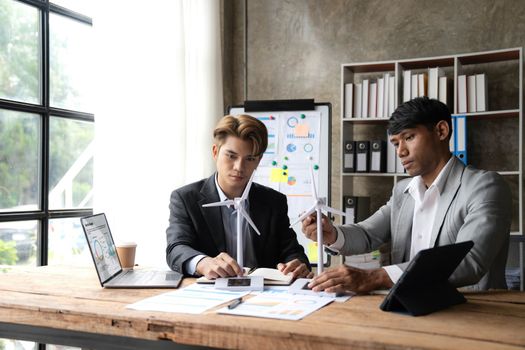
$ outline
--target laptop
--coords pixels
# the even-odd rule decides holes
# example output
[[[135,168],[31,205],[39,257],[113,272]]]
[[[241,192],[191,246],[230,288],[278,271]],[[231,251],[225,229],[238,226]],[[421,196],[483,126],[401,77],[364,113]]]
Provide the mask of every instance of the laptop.
[[[182,280],[182,274],[174,271],[133,270],[123,270],[117,253],[116,248],[105,214],[101,213],[95,215],[84,217],[80,219],[96,269],[98,277],[102,287],[107,288],[177,288]]]

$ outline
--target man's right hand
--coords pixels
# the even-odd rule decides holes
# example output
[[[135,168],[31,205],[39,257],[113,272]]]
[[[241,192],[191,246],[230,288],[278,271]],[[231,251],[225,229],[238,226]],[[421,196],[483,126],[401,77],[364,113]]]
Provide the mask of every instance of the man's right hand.
[[[317,217],[315,212],[310,215],[302,221],[302,231],[307,238],[313,241],[317,241]],[[322,224],[323,240],[325,245],[331,245],[336,241],[337,237],[337,232],[331,221],[328,217],[323,214],[322,217]]]
[[[201,275],[209,279],[213,279],[221,277],[243,276],[243,270],[233,258],[226,253],[222,252],[214,258],[206,257],[200,260],[196,267],[196,272]]]

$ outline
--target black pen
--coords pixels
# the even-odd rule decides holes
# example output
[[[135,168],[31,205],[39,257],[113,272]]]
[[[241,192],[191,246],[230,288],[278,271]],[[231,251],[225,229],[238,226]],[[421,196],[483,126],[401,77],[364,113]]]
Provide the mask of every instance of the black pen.
[[[242,297],[238,297],[240,298],[235,299],[233,302],[228,305],[228,309],[233,309],[235,308],[243,302]]]

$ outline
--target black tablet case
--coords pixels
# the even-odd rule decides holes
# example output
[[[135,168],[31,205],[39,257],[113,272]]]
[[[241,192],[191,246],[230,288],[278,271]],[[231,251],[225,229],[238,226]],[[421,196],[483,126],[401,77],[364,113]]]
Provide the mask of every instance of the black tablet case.
[[[475,243],[471,241],[431,248],[420,251],[412,260],[400,278],[380,305],[381,310],[403,312],[415,316],[425,315],[466,301],[463,295],[449,283],[448,279]]]

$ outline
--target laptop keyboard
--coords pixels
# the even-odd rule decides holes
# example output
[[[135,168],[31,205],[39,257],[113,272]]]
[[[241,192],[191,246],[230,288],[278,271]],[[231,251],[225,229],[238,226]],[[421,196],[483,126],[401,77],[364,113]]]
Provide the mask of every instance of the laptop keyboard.
[[[171,281],[177,280],[179,278],[179,274],[175,273],[170,273],[166,274],[166,280]]]
[[[146,285],[152,281],[157,280],[158,280],[158,278],[159,274],[151,271],[131,271],[124,274],[123,274],[121,278],[119,278],[119,283],[123,283],[133,282],[133,284],[142,285]]]

